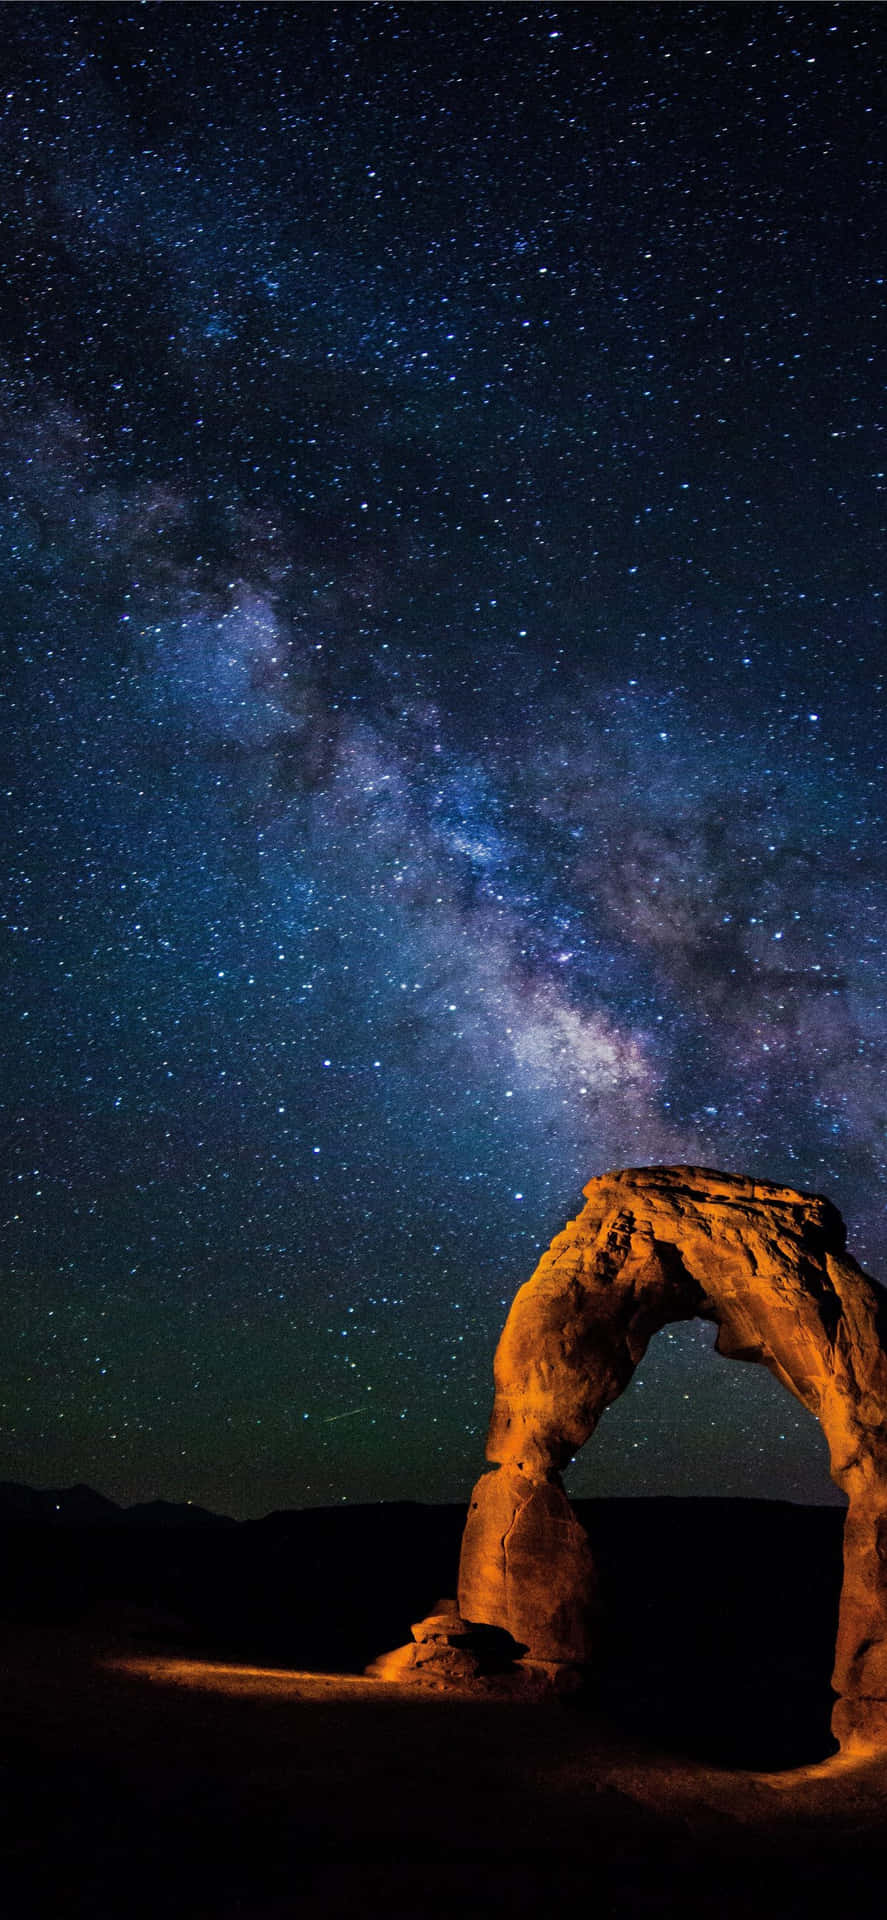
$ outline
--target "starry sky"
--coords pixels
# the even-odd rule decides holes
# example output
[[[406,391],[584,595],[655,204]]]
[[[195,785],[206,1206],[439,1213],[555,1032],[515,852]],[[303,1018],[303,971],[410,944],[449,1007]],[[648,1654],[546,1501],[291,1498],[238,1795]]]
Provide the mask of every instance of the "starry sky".
[[[593,1176],[613,1166],[687,1160],[825,1192],[841,1207],[862,1265],[887,1278],[883,549],[884,13],[870,5],[158,5],[4,6],[0,386],[4,688],[4,1202],[0,1476],[46,1486],[84,1479],[117,1499],[190,1498],[231,1513],[374,1499],[464,1500],[482,1464],[494,1347],[510,1300]],[[573,1492],[833,1497],[820,1429],[766,1374],[710,1355],[713,1330],[697,1323],[663,1333],[567,1479]]]

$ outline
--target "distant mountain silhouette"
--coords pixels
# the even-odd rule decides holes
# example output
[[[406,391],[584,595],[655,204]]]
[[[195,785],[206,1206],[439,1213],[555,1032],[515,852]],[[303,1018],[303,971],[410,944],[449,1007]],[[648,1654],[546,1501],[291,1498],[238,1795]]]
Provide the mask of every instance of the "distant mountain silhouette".
[[[173,1503],[158,1499],[148,1502],[141,1502],[121,1511],[122,1524],[127,1527],[155,1527],[177,1529],[235,1528],[239,1523],[229,1516],[221,1515],[189,1502],[183,1503]]]
[[[111,1500],[82,1483],[63,1489],[38,1490],[11,1482],[0,1482],[0,1519],[11,1518],[38,1523],[66,1526],[101,1526],[118,1524],[125,1511]]]
[[[138,1503],[126,1508],[83,1484],[64,1489],[37,1490],[14,1482],[0,1482],[0,1524],[9,1519],[56,1526],[86,1526],[195,1528],[211,1526],[233,1527],[239,1524],[230,1517],[216,1514],[191,1502],[173,1503],[161,1499]]]

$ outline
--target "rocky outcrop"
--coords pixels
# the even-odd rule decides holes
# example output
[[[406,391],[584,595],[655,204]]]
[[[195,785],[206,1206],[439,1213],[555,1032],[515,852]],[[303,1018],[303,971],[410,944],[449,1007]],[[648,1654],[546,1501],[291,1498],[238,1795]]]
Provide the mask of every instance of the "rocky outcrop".
[[[835,1658],[835,1734],[844,1746],[887,1742],[887,1296],[847,1254],[842,1218],[828,1200],[762,1182],[688,1166],[615,1171],[589,1183],[584,1210],[555,1240],[513,1303],[495,1356],[495,1395],[486,1455],[498,1470],[483,1476],[472,1495],[459,1568],[459,1613],[467,1621],[498,1625],[526,1647],[531,1662],[589,1662],[594,1652],[594,1574],[591,1550],[562,1488],[559,1473],[592,1433],[605,1408],[624,1390],[653,1335],[668,1322],[700,1316],[718,1323],[717,1351],[730,1358],[760,1361],[817,1417],[828,1441],[832,1477],[849,1497],[844,1546],[845,1571]]]
[[[460,1617],[455,1599],[444,1599],[437,1602],[431,1614],[411,1626],[411,1642],[378,1656],[365,1670],[367,1676],[388,1681],[419,1683],[434,1687],[460,1687],[475,1690],[479,1683],[482,1688],[487,1677],[505,1672],[513,1666],[516,1649],[507,1633],[494,1626],[472,1623]]]

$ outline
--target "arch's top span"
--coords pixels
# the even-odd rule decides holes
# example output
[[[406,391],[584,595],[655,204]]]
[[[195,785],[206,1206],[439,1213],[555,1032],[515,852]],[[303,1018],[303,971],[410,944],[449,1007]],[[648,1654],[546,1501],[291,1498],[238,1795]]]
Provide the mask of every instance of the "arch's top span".
[[[464,1617],[505,1627],[540,1661],[586,1660],[592,1649],[594,1575],[589,1546],[560,1485],[559,1471],[588,1439],[605,1408],[623,1391],[653,1335],[668,1322],[699,1316],[718,1323],[717,1350],[728,1358],[760,1361],[820,1420],[829,1446],[832,1476],[850,1498],[845,1534],[845,1573],[834,1682],[841,1695],[834,1722],[840,1738],[887,1737],[887,1296],[846,1252],[843,1221],[829,1201],[785,1187],[690,1166],[612,1171],[588,1184],[584,1210],[559,1234],[512,1305],[494,1360],[495,1396],[486,1454],[499,1470],[482,1477],[472,1497],[462,1550],[459,1602]]]
[[[654,1333],[669,1322],[698,1316],[718,1322],[717,1351],[726,1357],[761,1361],[820,1419],[830,1447],[832,1476],[847,1490],[857,1461],[887,1437],[887,1298],[846,1253],[843,1221],[830,1201],[791,1189],[693,1167],[657,1167],[611,1172],[588,1183],[584,1211],[557,1236],[511,1307],[494,1362],[495,1399],[487,1447],[488,1459],[537,1472],[562,1468],[588,1438],[605,1408],[623,1391]]]

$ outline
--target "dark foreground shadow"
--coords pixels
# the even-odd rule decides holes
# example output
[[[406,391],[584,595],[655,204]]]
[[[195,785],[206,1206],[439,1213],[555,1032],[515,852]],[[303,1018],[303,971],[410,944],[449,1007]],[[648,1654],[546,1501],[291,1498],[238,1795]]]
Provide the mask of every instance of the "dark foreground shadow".
[[[779,1771],[817,1762],[837,1750],[829,1725],[834,1696],[830,1685],[842,1574],[843,1509],[758,1501],[641,1499],[574,1503],[591,1539],[600,1576],[602,1605],[597,1670],[588,1699],[633,1735],[693,1759],[730,1768]]]

